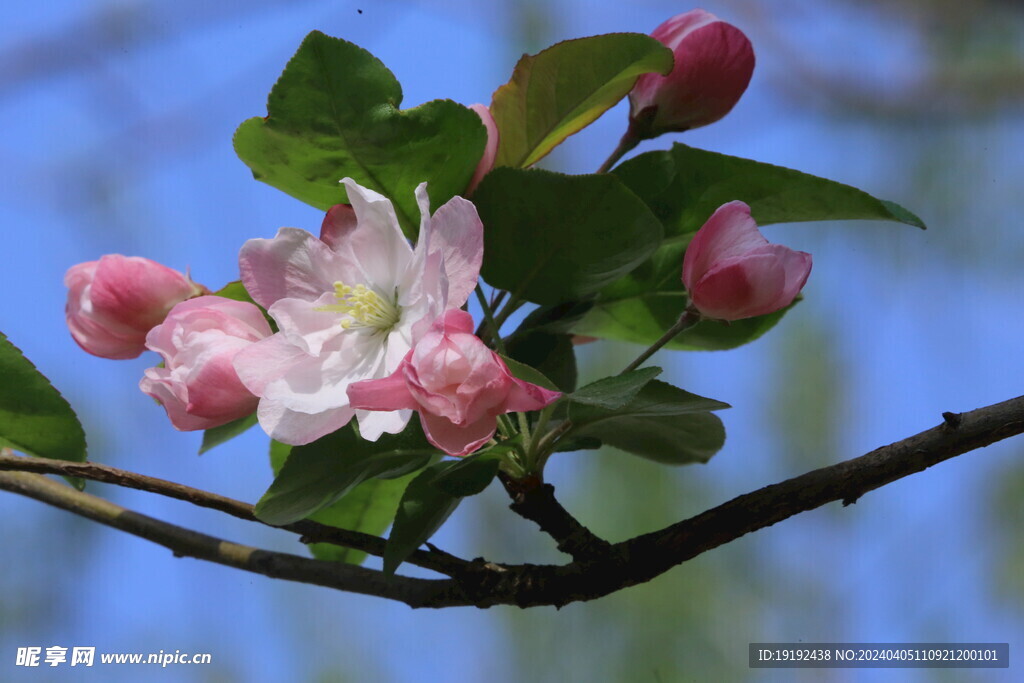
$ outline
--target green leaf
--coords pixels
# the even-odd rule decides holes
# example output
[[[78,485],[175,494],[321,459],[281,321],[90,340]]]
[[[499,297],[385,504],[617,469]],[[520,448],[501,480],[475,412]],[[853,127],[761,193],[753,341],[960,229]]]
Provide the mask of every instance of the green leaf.
[[[622,375],[607,377],[587,385],[566,397],[574,403],[594,406],[608,410],[617,410],[630,403],[649,382],[662,372],[662,368],[650,366],[638,369]]]
[[[630,159],[616,168],[613,173],[648,204],[664,225],[667,238],[684,235],[697,231],[719,206],[733,200],[742,200],[751,207],[752,216],[759,225],[778,223],[829,220],[868,219],[900,222],[924,229],[925,225],[916,215],[892,202],[880,200],[853,187],[786,168],[697,149],[678,143],[669,151],[649,152]]]
[[[569,452],[585,450],[593,450],[601,448],[602,442],[598,439],[593,437],[569,435],[561,438],[557,441],[554,448],[555,452]]]
[[[551,334],[569,334],[573,327],[589,310],[593,305],[593,301],[571,301],[551,306],[540,306],[526,316],[521,324],[513,334],[513,338],[519,335],[534,332],[545,332]]]
[[[310,516],[311,520],[334,527],[376,535],[382,534],[392,522],[402,495],[409,482],[415,477],[417,473],[411,473],[395,479],[372,479],[362,482],[341,499]],[[366,553],[328,543],[313,543],[308,545],[314,557],[325,560],[359,564],[365,559]],[[270,459],[275,476],[279,473],[292,450],[292,446],[271,440]]]
[[[269,453],[272,470],[275,477],[279,474],[281,469],[289,456],[293,447],[289,445],[271,439]]]
[[[455,497],[466,497],[479,494],[488,486],[497,474],[501,461],[501,451],[489,449],[488,450],[465,458],[452,464],[436,475],[432,481],[432,485]]]
[[[203,438],[199,453],[201,455],[215,447],[228,441],[246,431],[257,423],[257,416],[253,414],[233,421],[223,425],[209,429],[204,431]]]
[[[513,376],[519,379],[542,387],[551,390],[558,390],[555,384],[548,378],[536,369],[530,366],[515,360],[507,356],[499,354]]]
[[[310,516],[311,520],[330,526],[379,536],[388,528],[395,516],[399,502],[406,488],[417,473],[411,473],[395,479],[370,479],[358,485],[340,500]],[[309,545],[311,553],[318,559],[356,564],[362,563],[366,556],[364,552],[328,543],[314,543]]]
[[[628,275],[602,290],[586,314],[572,329],[577,334],[633,342],[647,346],[655,342],[676,322],[688,303],[688,298],[681,281],[681,268],[686,242],[664,244],[650,259]],[[799,296],[789,307],[770,314],[728,323],[706,320],[688,329],[666,344],[665,348],[675,350],[726,350],[754,341],[776,325],[787,312],[801,300]]]
[[[490,109],[499,130],[500,140],[496,166],[526,167],[536,163],[570,135],[582,129],[615,104],[629,92],[640,75],[650,72],[666,74],[673,68],[672,52],[655,39],[640,34],[618,33],[561,42],[533,56],[523,56],[515,67],[511,80],[495,92]]]
[[[271,91],[267,102],[269,116],[247,119],[238,129],[233,140],[237,155],[252,169],[254,177],[324,211],[347,199],[339,180],[346,177],[391,199],[407,236],[415,237],[420,217],[413,190],[426,181],[434,209],[466,188],[483,153],[487,135],[479,116],[467,108],[448,100],[433,101],[408,110],[399,110],[403,91],[392,73],[367,51],[351,43],[316,32],[309,33]]]
[[[662,238],[662,229],[657,219],[636,196],[611,175],[569,176],[546,171],[497,168],[486,176],[473,196],[484,225],[485,255],[482,273],[487,282],[496,287],[509,290],[513,299],[522,298],[541,304],[555,304],[580,298],[596,291],[622,277],[641,263],[656,249]]]
[[[522,334],[516,333],[506,340],[506,349],[512,358],[534,368],[553,383],[553,387],[564,392],[571,391],[575,388],[577,377],[577,367],[573,344],[569,335],[530,331]]]
[[[375,443],[359,438],[351,427],[346,427],[307,445],[293,447],[271,486],[257,504],[254,511],[259,520],[272,525],[283,525],[305,518],[343,498],[347,493],[364,481],[378,477],[396,477],[422,468],[437,451],[427,445],[417,422],[413,421],[403,433],[396,435],[382,435]]]
[[[448,518],[462,500],[460,496],[453,496],[434,484],[436,477],[455,464],[449,460],[428,466],[412,480],[403,494],[385,550],[383,560],[383,571],[389,575],[393,574],[404,560],[432,536]]]
[[[729,408],[728,404],[695,395],[658,380],[652,380],[642,388],[634,400],[619,409],[610,410],[596,406],[573,403],[569,405],[569,416],[575,425],[569,434],[594,437],[621,450],[664,464],[676,465],[708,461],[724,445],[725,433],[721,421],[709,411]]]
[[[81,424],[67,401],[4,334],[0,333],[0,425],[0,445],[34,456],[80,462],[86,460],[86,440]],[[68,479],[79,489],[84,487],[83,481]]]

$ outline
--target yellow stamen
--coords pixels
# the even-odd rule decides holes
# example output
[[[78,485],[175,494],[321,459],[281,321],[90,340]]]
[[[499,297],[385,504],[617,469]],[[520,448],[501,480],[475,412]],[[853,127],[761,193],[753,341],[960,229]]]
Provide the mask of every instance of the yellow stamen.
[[[390,331],[398,322],[401,316],[401,311],[396,301],[387,299],[376,291],[361,284],[352,287],[339,281],[334,283],[334,295],[337,300],[336,304],[317,307],[313,310],[339,313],[345,316],[340,323],[344,329],[373,328],[384,331]]]

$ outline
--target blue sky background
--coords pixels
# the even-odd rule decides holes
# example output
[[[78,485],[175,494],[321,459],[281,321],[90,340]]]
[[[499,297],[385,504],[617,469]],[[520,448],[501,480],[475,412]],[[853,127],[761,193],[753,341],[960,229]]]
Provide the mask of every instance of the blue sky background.
[[[978,90],[995,64],[1013,76],[1022,61],[1021,16],[1003,3],[977,1],[938,57],[930,39],[951,25],[880,4],[787,0],[776,3],[708,2],[703,6],[747,31],[759,58],[751,88],[730,116],[705,129],[645,143],[641,150],[667,147],[673,140],[829,177],[903,204],[923,216],[930,230],[863,221],[769,226],[767,237],[815,255],[805,301],[763,340],[733,352],[660,355],[670,381],[735,406],[723,415],[729,435],[725,449],[706,466],[669,470],[614,452],[562,454],[549,471],[567,506],[596,531],[616,540],[660,527],[755,488],[857,455],[935,425],[942,411],[964,411],[1024,393],[1020,199],[1024,190],[1019,80]],[[413,611],[402,605],[277,581],[173,556],[160,547],[13,495],[0,494],[0,680],[150,680],[151,667],[27,670],[13,667],[19,646],[92,645],[105,652],[209,651],[213,665],[162,669],[158,680],[706,680],[934,680],[928,672],[840,671],[752,675],[745,665],[748,641],[996,641],[1024,647],[1024,468],[1019,440],[966,455],[865,496],[854,507],[827,506],[713,551],[650,583],[590,604],[523,612],[510,608]],[[72,342],[63,320],[65,269],[108,252],[147,256],[213,287],[237,278],[237,250],[247,238],[271,236],[283,224],[316,231],[320,213],[253,179],[231,149],[231,134],[244,118],[265,114],[266,93],[305,34],[314,28],[362,45],[382,60],[402,82],[406,108],[436,98],[486,103],[520,56],[566,38],[618,31],[648,32],[667,17],[690,8],[667,2],[381,2],[373,0],[288,2],[14,1],[0,8],[0,265],[0,328],[63,392],[84,421],[91,459],[254,502],[270,482],[265,436],[256,430],[199,458],[199,434],[177,433],[136,384],[154,356],[117,362],[87,356]],[[456,554],[512,561],[560,561],[547,539],[506,510],[503,491],[491,490],[461,506],[436,541]],[[90,483],[90,491],[137,511],[243,543],[302,553],[292,537],[151,495]],[[596,169],[623,131],[627,112],[621,104],[554,154],[549,167],[578,173]],[[597,343],[581,349],[582,377],[594,380],[636,355],[637,347]],[[929,92],[935,101],[912,97],[916,82],[939,62],[967,85]],[[1013,680],[1012,670],[948,676],[948,680]]]

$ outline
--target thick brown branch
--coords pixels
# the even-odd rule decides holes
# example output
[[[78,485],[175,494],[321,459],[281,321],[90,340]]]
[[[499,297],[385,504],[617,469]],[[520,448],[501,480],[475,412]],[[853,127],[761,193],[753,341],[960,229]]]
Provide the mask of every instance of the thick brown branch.
[[[0,471],[20,471],[76,477],[154,493],[225,513],[244,520],[265,524],[254,515],[252,505],[207,491],[97,463],[68,461],[11,455],[0,450]],[[386,540],[368,534],[333,527],[306,520],[278,527],[300,535],[303,543],[324,542],[358,550],[378,557],[383,556]],[[449,575],[464,568],[468,562],[442,551],[416,551],[407,561],[418,566]]]
[[[165,545],[180,554],[202,558],[266,575],[399,600],[414,607],[434,607],[511,604],[520,606],[561,605],[576,601],[593,599],[649,580],[676,565],[744,535],[833,501],[854,502],[863,494],[948,459],[1024,432],[1024,396],[964,414],[944,414],[943,424],[860,457],[828,467],[743,495],[697,516],[652,533],[610,546],[605,552],[563,566],[497,565],[480,560],[465,564],[451,579],[427,580],[396,577],[388,581],[377,571],[245,548],[132,513],[34,474],[0,473],[0,488],[18,492]]]
[[[520,606],[547,605],[592,599],[647,581],[677,565],[756,530],[837,500],[850,505],[865,493],[949,459],[1024,432],[1024,397],[1020,397],[963,414],[943,413],[943,424],[849,461],[822,468],[739,497],[699,515],[666,528],[613,545],[609,553],[601,559],[558,567],[533,568],[519,572],[516,568],[506,567],[501,580],[489,587],[496,600],[477,604],[501,604],[509,597]]]
[[[606,555],[611,548],[611,544],[597,536],[573,517],[557,500],[554,495],[554,487],[533,478],[522,480],[515,480],[502,473],[500,478],[512,500],[510,509],[526,519],[534,522],[556,541],[558,549],[578,561]]]

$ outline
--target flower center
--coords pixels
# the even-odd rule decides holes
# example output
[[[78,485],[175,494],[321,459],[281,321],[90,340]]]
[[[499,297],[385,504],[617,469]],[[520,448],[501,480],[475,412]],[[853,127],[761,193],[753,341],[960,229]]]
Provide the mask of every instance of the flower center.
[[[334,285],[334,294],[338,303],[314,308],[315,310],[339,313],[346,317],[341,320],[341,326],[345,329],[370,328],[388,332],[400,321],[401,311],[396,300],[388,300],[376,291],[361,284],[352,287],[338,280]]]

